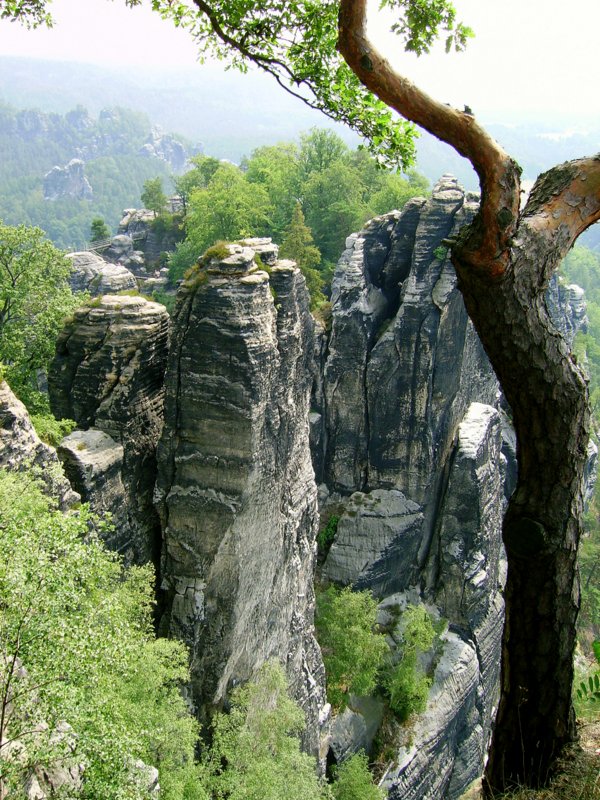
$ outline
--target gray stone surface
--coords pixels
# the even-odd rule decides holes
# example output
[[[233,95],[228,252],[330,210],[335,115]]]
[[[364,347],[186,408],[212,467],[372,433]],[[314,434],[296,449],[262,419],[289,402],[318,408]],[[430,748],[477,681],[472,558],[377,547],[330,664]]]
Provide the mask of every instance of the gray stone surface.
[[[39,473],[44,482],[47,492],[56,499],[61,509],[65,510],[80,501],[80,496],[72,488],[64,474],[55,449],[40,440],[29,417],[27,410],[14,394],[6,382],[0,380],[0,468],[21,471],[34,467]]]
[[[124,266],[107,262],[99,255],[91,250],[66,254],[72,263],[72,270],[69,283],[73,291],[87,291],[93,296],[117,293],[121,291],[137,290],[137,282],[134,275]]]
[[[93,196],[92,187],[84,173],[85,163],[80,159],[72,159],[65,167],[55,166],[45,175],[43,184],[44,196],[46,200],[56,200],[60,198],[71,198],[81,200],[91,200]]]
[[[122,524],[116,546],[137,563],[157,559],[160,539],[158,520],[153,508],[152,497],[156,471],[156,446],[162,425],[163,383],[167,354],[169,319],[165,307],[138,297],[106,295],[89,306],[79,308],[59,336],[56,354],[48,375],[51,405],[55,415],[74,418],[81,429],[95,428],[109,435],[124,450],[121,477],[127,497],[127,524]],[[122,510],[114,508],[111,512],[123,519]],[[79,490],[88,492],[83,482]]]
[[[72,486],[76,487],[83,502],[89,503],[91,510],[100,515],[110,514],[114,530],[105,534],[105,542],[112,550],[120,550],[123,546],[123,534],[130,526],[128,515],[128,496],[122,479],[123,463],[123,447],[102,431],[91,428],[87,430],[77,430],[65,437],[58,448],[58,453],[65,472]],[[128,561],[135,560],[133,552],[122,552]]]
[[[375,490],[367,495],[356,491],[348,500],[339,521],[335,540],[328,554],[322,573],[325,579],[344,585],[351,585],[358,590],[368,588],[381,598],[415,584],[419,577],[418,554],[421,543],[423,516],[421,508],[397,490]]]
[[[499,589],[503,576],[501,550],[504,474],[499,413],[490,406],[498,399],[498,385],[467,315],[442,240],[452,236],[476,211],[476,197],[466,195],[451,176],[443,176],[429,200],[413,199],[403,209],[373,220],[361,232],[350,237],[335,274],[332,296],[332,329],[328,345],[314,348],[326,357],[320,384],[317,379],[313,405],[324,421],[321,435],[314,437],[330,499],[346,506],[322,573],[329,580],[371,590],[383,601],[381,610],[407,602],[432,604],[433,616],[445,616],[450,625],[426,711],[409,733],[411,746],[398,742],[399,756],[386,778],[390,798],[453,798],[480,775],[496,698],[503,608]]]
[[[332,293],[333,321],[324,375],[327,442],[324,479],[330,488],[346,493],[367,488],[397,488],[419,505],[436,490],[437,465],[447,457],[457,426],[472,399],[493,402],[498,388],[464,309],[454,272],[441,242],[471,218],[477,206],[466,198],[454,179],[444,175],[429,200],[411,199],[403,210],[374,219],[361,232],[350,237],[335,274]]]
[[[581,329],[585,330],[587,323],[585,295],[584,290],[575,284],[567,284],[565,280],[556,273],[551,278],[546,297],[546,302],[550,316],[554,324],[571,346],[576,334]]]
[[[307,725],[304,744],[313,753],[319,752],[321,727],[327,715],[321,657],[313,635],[313,605],[314,540],[317,526],[316,488],[310,458],[308,434],[312,325],[304,279],[291,261],[274,264],[270,276],[255,265],[253,249],[230,244],[228,257],[198,270],[181,286],[173,319],[172,341],[166,380],[165,425],[159,447],[159,469],[156,498],[162,522],[164,542],[162,576],[167,605],[161,629],[184,640],[191,648],[192,694],[203,718],[224,701],[228,690],[251,677],[267,659],[276,659],[285,664],[293,695],[305,710]]]

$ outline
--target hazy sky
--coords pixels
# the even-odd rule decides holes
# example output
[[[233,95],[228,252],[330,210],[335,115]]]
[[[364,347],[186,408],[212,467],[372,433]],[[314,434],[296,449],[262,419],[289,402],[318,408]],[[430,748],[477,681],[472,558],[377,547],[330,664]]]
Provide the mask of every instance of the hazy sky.
[[[577,126],[576,114],[600,117],[598,94],[600,67],[598,40],[600,29],[600,0],[469,0],[455,0],[459,17],[476,30],[476,36],[464,54],[445,56],[441,52],[418,60],[400,53],[392,38],[386,41],[379,14],[374,32],[380,42],[389,41],[389,57],[396,58],[406,74],[440,100],[461,108],[465,103],[477,111],[501,111],[528,112],[559,111],[574,115],[573,124]],[[194,46],[188,34],[151,12],[148,0],[145,7],[128,9],[121,0],[55,0],[51,6],[56,23],[52,30],[28,31],[6,21],[0,22],[0,54],[79,61],[116,66],[123,64],[202,68],[197,65]]]

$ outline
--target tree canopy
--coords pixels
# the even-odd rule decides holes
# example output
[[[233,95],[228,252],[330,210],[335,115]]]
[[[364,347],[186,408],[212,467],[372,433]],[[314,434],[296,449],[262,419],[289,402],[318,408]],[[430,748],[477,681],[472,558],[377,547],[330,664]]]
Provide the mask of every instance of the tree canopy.
[[[4,363],[7,377],[13,389],[25,403],[36,410],[43,410],[39,405],[44,405],[42,395],[38,392],[35,380],[37,371],[46,368],[54,353],[55,341],[64,319],[81,303],[82,297],[73,295],[67,281],[72,265],[46,238],[42,230],[21,225],[17,227],[6,226],[0,220],[0,360]]]

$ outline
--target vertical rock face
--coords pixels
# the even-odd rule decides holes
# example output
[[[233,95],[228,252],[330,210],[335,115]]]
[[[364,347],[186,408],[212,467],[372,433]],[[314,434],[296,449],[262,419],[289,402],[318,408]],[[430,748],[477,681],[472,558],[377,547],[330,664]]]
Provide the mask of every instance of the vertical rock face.
[[[471,399],[494,401],[496,388],[480,346],[468,320],[442,240],[454,233],[472,217],[477,205],[464,195],[454,179],[446,176],[436,186],[430,200],[412,199],[402,210],[371,221],[363,231],[350,237],[335,274],[333,294],[333,325],[325,371],[326,430],[328,442],[325,454],[325,479],[328,486],[344,493],[367,488],[397,488],[418,503],[431,494],[437,464],[448,452],[458,424]]]
[[[192,652],[192,693],[202,717],[223,701],[229,688],[248,679],[265,660],[275,658],[286,664],[293,694],[305,709],[308,725],[305,744],[315,753],[318,748],[319,721],[324,705],[322,661],[312,633],[314,546],[317,520],[316,492],[308,442],[308,420],[313,330],[304,280],[292,262],[274,262],[270,276],[255,265],[253,249],[232,245],[196,272],[182,286],[174,316],[171,348],[166,379],[165,424],[159,447],[159,468],[156,497],[163,528],[163,588],[167,595],[163,629],[187,642]]]
[[[476,198],[466,197],[454,178],[443,176],[428,200],[412,199],[403,210],[377,218],[349,239],[334,278],[332,330],[323,371],[320,412],[324,420],[322,458],[324,483],[346,505],[322,572],[326,579],[374,592],[387,605],[428,602],[449,622],[426,713],[414,726],[412,747],[402,747],[384,782],[391,798],[456,798],[481,773],[497,686],[502,621],[501,582],[501,522],[504,502],[500,420],[492,405],[497,398],[497,383],[467,315],[443,241],[473,217]]]
[[[0,380],[0,468],[19,471],[33,467],[39,470],[48,494],[55,498],[61,510],[65,510],[80,501],[80,495],[74,492],[64,474],[55,450],[40,440],[35,430],[24,405],[14,394],[6,382]]]
[[[117,549],[124,551],[129,560],[144,562],[156,558],[160,534],[152,500],[156,469],[155,449],[162,424],[163,380],[167,354],[169,319],[165,307],[138,297],[108,295],[76,311],[73,320],[64,327],[57,344],[57,351],[48,376],[51,405],[56,416],[75,419],[81,429],[97,428],[112,439],[115,446],[122,446],[121,480],[126,499],[125,505],[115,496],[114,508],[106,508],[106,500],[89,489],[95,482],[108,480],[113,486],[112,478],[101,478],[101,465],[97,466],[95,480],[90,477],[91,466],[83,467],[83,463],[91,453],[97,452],[100,462],[114,471],[114,447],[98,446],[94,438],[63,443],[62,456],[70,478],[85,499],[100,511],[110,510],[119,521],[126,517],[118,527]],[[107,460],[106,453],[112,448],[113,455]],[[86,473],[92,482],[83,480]]]

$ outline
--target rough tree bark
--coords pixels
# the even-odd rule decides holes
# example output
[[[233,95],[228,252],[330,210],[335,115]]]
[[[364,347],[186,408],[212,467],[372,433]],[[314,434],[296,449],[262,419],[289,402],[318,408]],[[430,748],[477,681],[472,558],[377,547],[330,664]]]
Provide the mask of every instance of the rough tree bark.
[[[520,212],[519,167],[470,116],[435,101],[394,71],[368,39],[366,29],[366,0],[340,0],[339,50],[353,71],[369,89],[392,108],[446,142],[471,161],[480,179],[481,211],[452,244],[452,257],[465,303],[511,407],[517,435],[518,483],[505,515],[503,533],[508,559],[508,570],[500,703],[485,777],[488,790],[503,790],[518,782],[533,786],[544,784],[562,747],[576,737],[571,697],[579,594],[576,558],[581,529],[583,469],[586,461],[590,424],[586,380],[566,344],[549,319],[544,298],[550,277],[581,232],[600,218],[600,155],[560,165],[539,177],[524,210]]]

